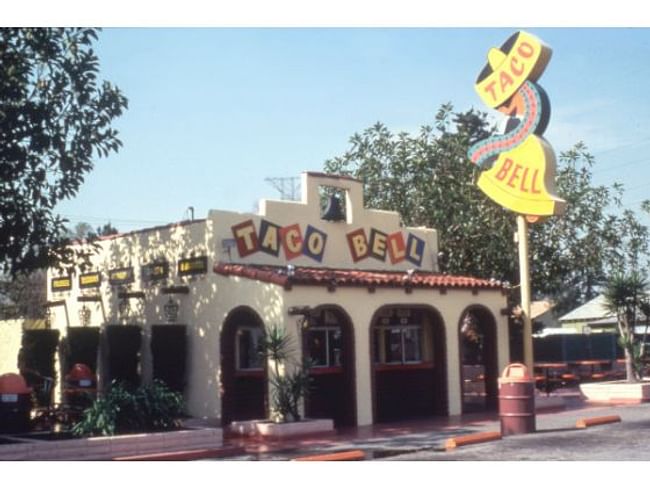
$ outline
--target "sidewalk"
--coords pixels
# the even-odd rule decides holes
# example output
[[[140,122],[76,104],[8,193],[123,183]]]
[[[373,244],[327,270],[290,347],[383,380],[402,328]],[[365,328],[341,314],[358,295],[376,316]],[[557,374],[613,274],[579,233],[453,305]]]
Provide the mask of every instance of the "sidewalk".
[[[226,460],[288,460],[301,456],[349,450],[364,450],[367,459],[416,459],[419,452],[437,452],[444,455],[444,441],[451,437],[486,431],[501,431],[498,412],[492,412],[376,425],[344,429],[333,434],[282,440],[263,440],[256,438],[226,438],[223,444],[246,453],[221,459]],[[561,431],[574,429],[577,418],[616,414],[636,406],[616,406],[587,404],[581,401],[572,401],[567,408],[537,413],[537,431]],[[642,407],[650,422],[650,404],[637,407]],[[535,435],[522,435],[528,437],[539,437]]]

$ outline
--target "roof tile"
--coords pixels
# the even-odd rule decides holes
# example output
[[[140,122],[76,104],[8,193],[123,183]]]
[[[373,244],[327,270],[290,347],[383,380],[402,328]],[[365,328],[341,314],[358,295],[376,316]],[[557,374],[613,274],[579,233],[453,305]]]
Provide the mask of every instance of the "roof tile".
[[[468,277],[416,271],[411,272],[397,271],[378,271],[351,269],[334,269],[326,268],[250,265],[226,263],[219,263],[214,266],[214,272],[221,275],[243,277],[285,286],[296,285],[329,285],[333,284],[339,286],[375,286],[425,288],[464,288],[503,289],[502,284],[497,281]]]

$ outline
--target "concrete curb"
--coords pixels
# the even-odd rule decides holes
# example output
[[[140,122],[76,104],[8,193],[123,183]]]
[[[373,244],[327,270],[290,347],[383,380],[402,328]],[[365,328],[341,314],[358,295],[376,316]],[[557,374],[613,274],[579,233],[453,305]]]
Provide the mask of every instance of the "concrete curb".
[[[577,420],[576,424],[576,428],[581,429],[587,428],[587,427],[600,425],[618,422],[621,422],[621,417],[617,415],[611,415],[609,416],[604,416],[588,418],[582,418]]]
[[[338,452],[327,454],[313,455],[294,458],[293,461],[356,461],[365,460],[365,453],[360,450],[352,450],[348,451]]]
[[[461,436],[453,437],[445,441],[445,449],[448,450],[467,445],[497,440],[501,440],[502,436],[500,432],[480,432]]]

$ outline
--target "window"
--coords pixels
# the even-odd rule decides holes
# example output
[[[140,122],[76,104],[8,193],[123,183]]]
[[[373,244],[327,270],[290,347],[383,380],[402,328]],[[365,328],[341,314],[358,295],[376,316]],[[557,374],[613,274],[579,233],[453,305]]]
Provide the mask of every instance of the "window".
[[[341,367],[342,339],[342,335],[340,327],[313,327],[308,329],[307,334],[307,349],[312,362],[313,367]]]
[[[430,341],[430,332],[425,333],[423,314],[417,310],[399,308],[386,311],[379,319],[374,335],[374,346],[375,362],[381,364],[400,364],[419,363],[432,360],[432,353],[431,346],[423,346]]]
[[[263,336],[263,330],[259,327],[241,327],[237,330],[236,347],[236,361],[238,370],[261,370],[263,367],[262,358],[259,353],[259,348],[260,342]]]
[[[376,331],[376,341],[379,346],[375,348],[376,354],[376,361],[380,363],[392,364],[411,363],[417,363],[422,361],[421,338],[422,328],[417,325],[411,325],[407,326],[380,326]]]

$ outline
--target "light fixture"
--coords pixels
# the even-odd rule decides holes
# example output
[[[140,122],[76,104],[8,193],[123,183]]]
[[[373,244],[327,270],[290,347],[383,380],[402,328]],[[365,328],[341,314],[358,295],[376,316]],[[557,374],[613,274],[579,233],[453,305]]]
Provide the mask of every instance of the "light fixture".
[[[122,318],[126,318],[128,316],[130,309],[128,297],[125,296],[120,299],[118,307],[119,313],[119,314]]]
[[[44,321],[46,329],[51,329],[52,323],[55,317],[54,315],[54,311],[48,306],[45,307],[44,316]]]
[[[179,309],[180,308],[179,304],[170,297],[168,301],[163,308],[165,318],[167,322],[172,323],[176,321],[178,317]]]
[[[78,313],[81,326],[86,327],[90,325],[91,319],[91,310],[84,304]]]

